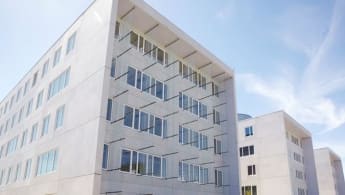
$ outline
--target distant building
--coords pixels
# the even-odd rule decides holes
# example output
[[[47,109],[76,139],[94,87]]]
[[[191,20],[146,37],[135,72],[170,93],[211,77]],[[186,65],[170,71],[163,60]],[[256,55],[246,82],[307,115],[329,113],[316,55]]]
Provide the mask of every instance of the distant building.
[[[285,112],[280,111],[256,117],[245,120],[239,121],[238,128],[238,140],[240,160],[240,175],[241,195],[318,195],[318,190],[315,166],[312,140],[310,132],[305,129]]]
[[[239,193],[239,181],[234,79],[233,70],[153,9],[142,0],[96,0],[66,31],[40,59],[36,64],[0,103],[0,194],[13,195],[109,195],[119,194],[126,195],[150,194],[179,195],[207,195],[211,194],[226,195]]]
[[[341,158],[329,148],[322,148],[318,149],[314,150],[315,157],[315,161],[317,173],[318,183],[320,195],[344,195],[345,193],[345,186],[343,170]]]
[[[253,117],[247,114],[238,113],[237,115],[238,119],[238,121],[240,121],[252,118]]]

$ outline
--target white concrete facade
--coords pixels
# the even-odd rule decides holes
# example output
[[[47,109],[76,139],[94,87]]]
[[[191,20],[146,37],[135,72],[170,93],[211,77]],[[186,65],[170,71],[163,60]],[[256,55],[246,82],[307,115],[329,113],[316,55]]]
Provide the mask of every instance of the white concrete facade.
[[[0,103],[0,149],[2,148],[0,162],[0,195],[24,194],[29,195],[57,195],[140,194],[239,194],[239,184],[236,113],[233,71],[209,52],[142,1],[122,0],[97,0],[83,13]],[[132,72],[129,67],[136,69],[131,87]],[[125,112],[127,108],[133,108],[133,112]]]
[[[314,150],[315,158],[316,169],[317,173],[318,183],[320,195],[340,195],[345,194],[345,186],[344,177],[341,159],[338,155],[328,148],[320,148]]]
[[[238,140],[240,155],[240,176],[241,194],[246,195],[303,195],[310,194],[317,195],[318,191],[315,168],[312,141],[310,133],[284,112],[281,111],[239,121],[238,126]]]

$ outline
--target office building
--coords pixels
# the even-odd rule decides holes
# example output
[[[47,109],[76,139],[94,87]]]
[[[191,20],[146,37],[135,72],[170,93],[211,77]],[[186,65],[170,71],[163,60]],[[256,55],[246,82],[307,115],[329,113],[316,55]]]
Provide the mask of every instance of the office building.
[[[162,194],[166,195],[181,194],[239,194],[239,185],[236,113],[233,70],[222,62],[144,2],[137,0],[95,0],[49,49],[23,78],[0,103],[0,194],[51,195],[146,194]]]
[[[341,158],[329,148],[320,148],[314,150],[317,175],[318,180],[319,192],[320,195],[340,195],[345,194],[345,186],[344,177]]]
[[[247,195],[314,195],[318,195],[318,189],[316,175],[312,140],[310,132],[304,128],[286,113],[282,111],[276,112],[260,116],[239,121],[238,126],[238,139],[240,162],[240,175],[241,195]]]

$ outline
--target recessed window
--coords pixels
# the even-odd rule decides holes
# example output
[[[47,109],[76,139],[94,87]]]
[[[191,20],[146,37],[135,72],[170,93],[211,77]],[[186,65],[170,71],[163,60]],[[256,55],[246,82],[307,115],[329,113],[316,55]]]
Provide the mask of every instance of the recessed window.
[[[38,124],[37,123],[32,126],[32,127],[30,139],[30,143],[36,140],[37,138]]]
[[[66,55],[70,53],[74,48],[75,46],[76,36],[76,32],[74,32],[70,37],[68,40],[66,52]]]
[[[246,137],[251,136],[253,136],[253,127],[251,126],[247,127],[245,129],[245,135]]]
[[[132,127],[133,125],[133,108],[129,107],[130,106],[125,106],[124,115],[124,125],[128,127]]]
[[[241,189],[241,195],[257,195],[257,187],[255,186],[242,186]]]
[[[33,107],[32,103],[33,105],[33,99],[32,99],[28,102],[26,116],[29,116],[30,115],[32,111],[32,105]]]
[[[48,134],[49,128],[50,115],[47,116],[43,119],[42,128],[41,136],[43,136],[47,134]]]
[[[112,58],[112,60],[110,74],[111,77],[115,78],[116,64],[116,58]]]
[[[36,105],[36,109],[37,109],[42,105],[43,99],[43,90],[41,91],[40,92],[37,97]]]
[[[56,129],[63,126],[64,120],[64,116],[65,106],[63,106],[65,105],[61,106],[57,109],[56,113],[55,124],[55,129]]]
[[[214,109],[213,110],[213,123],[219,125],[220,125],[220,113]]]
[[[24,176],[24,180],[26,180],[30,177],[31,171],[31,169],[32,159],[28,159],[26,162],[25,167]]]
[[[218,170],[215,170],[215,185],[219,187],[223,185],[223,175],[222,171]]]
[[[111,121],[112,119],[112,102],[113,104],[112,99],[108,99],[107,105],[107,109],[106,120]]]
[[[55,51],[53,63],[53,67],[54,67],[60,62],[61,54],[61,47],[59,48]]]
[[[44,64],[42,70],[41,78],[43,78],[47,73],[49,69],[49,58]]]
[[[28,130],[25,130],[22,134],[21,144],[21,148],[26,145],[27,141],[28,134]]]
[[[120,24],[117,20],[116,22],[115,29],[115,38],[118,38],[120,34]]]
[[[256,175],[256,169],[255,165],[251,165],[247,167],[248,175]]]
[[[214,139],[214,154],[221,154],[222,152],[222,144],[220,140]]]
[[[104,145],[103,150],[103,154],[102,167],[103,169],[107,169],[108,168],[109,154],[109,145],[105,144]]]
[[[34,75],[32,85],[33,88],[35,86],[37,82],[38,73],[37,71]]]
[[[44,175],[52,172],[56,170],[57,166],[58,158],[58,151],[55,149],[54,149],[39,156],[37,162],[37,171],[36,169],[37,176]]]
[[[15,182],[20,179],[21,171],[21,163],[18,163],[16,167],[16,171],[14,179],[14,183]]]
[[[55,79],[49,84],[48,96],[48,100],[49,99],[55,95],[67,86],[69,82],[70,72],[70,68],[69,68],[62,73]]]
[[[252,144],[251,146],[248,146],[240,147],[239,150],[241,158],[243,156],[254,155],[254,147]]]

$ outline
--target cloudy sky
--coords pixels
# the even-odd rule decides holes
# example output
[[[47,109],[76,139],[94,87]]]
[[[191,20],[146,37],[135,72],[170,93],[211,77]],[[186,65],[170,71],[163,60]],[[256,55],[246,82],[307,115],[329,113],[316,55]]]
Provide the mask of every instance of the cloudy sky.
[[[342,156],[344,163],[345,159],[345,30],[345,0],[299,0],[279,1],[271,0],[261,1],[239,0],[145,0],[152,6],[184,31],[203,45],[236,71],[236,76],[238,112],[245,113],[255,116],[283,109],[313,133],[314,147],[329,146]],[[93,0],[27,0],[23,1],[15,0],[0,0],[0,50],[1,54],[0,63],[0,98],[1,100],[21,78],[36,62],[40,57],[91,2]]]

